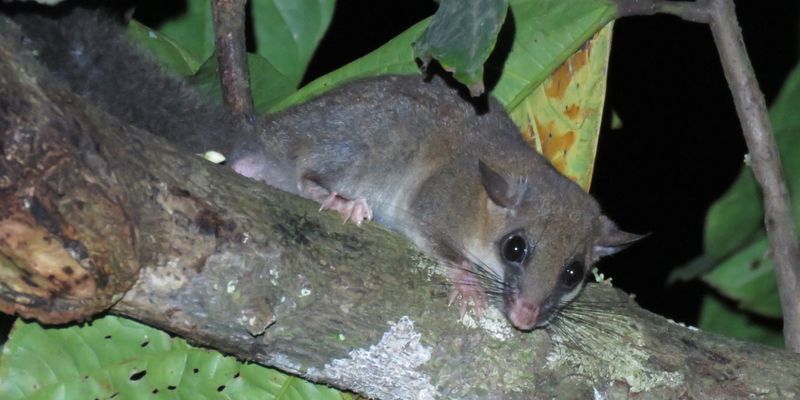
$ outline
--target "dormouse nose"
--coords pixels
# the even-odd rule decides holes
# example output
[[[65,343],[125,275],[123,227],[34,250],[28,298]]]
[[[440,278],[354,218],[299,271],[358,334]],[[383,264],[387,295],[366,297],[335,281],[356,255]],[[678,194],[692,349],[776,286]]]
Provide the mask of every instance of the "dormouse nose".
[[[520,299],[516,299],[511,305],[508,312],[508,318],[515,327],[521,330],[531,330],[535,326],[540,309],[539,305],[532,302]]]

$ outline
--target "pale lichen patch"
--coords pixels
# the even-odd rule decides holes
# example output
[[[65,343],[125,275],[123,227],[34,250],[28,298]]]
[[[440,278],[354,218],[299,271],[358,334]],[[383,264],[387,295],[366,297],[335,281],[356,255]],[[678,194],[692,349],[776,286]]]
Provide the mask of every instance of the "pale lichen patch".
[[[390,327],[378,343],[366,349],[353,349],[346,358],[334,360],[324,366],[323,371],[312,371],[325,380],[340,382],[344,386],[373,398],[390,399],[433,399],[438,397],[435,387],[431,384],[429,376],[419,369],[431,358],[431,348],[421,343],[421,334],[415,330],[413,321],[408,316],[403,316],[395,323],[390,323]]]
[[[676,387],[683,383],[684,377],[682,372],[661,370],[648,364],[649,356],[643,349],[644,343],[638,331],[626,331],[625,337],[600,333],[597,327],[575,324],[571,324],[563,333],[553,333],[551,337],[553,344],[553,349],[546,357],[548,368],[559,369],[568,369],[579,375],[602,377],[626,382],[632,393],[647,391],[657,387]],[[576,337],[580,337],[580,349],[575,349]]]
[[[186,275],[182,269],[178,268],[178,264],[176,260],[168,260],[165,265],[164,271],[169,271],[168,273],[158,274],[150,273],[149,269],[143,268],[140,272],[140,278],[147,282],[146,283],[147,287],[153,287],[165,292],[175,291],[185,286],[191,279]]]
[[[696,327],[682,323],[683,322],[678,322],[671,319],[667,319],[668,322],[674,325],[676,325],[687,329],[694,332],[698,331],[700,330]]]
[[[605,393],[604,393],[600,391],[595,387],[592,387],[593,391],[593,399],[596,400],[606,400],[606,398]]]
[[[425,274],[427,281],[431,281],[434,276],[447,276],[442,266],[434,260],[430,258],[420,255],[413,255],[411,258],[413,267],[418,270]]]
[[[271,356],[267,364],[274,366],[286,372],[294,374],[300,374],[302,369],[300,365],[296,363],[289,357],[284,354],[277,353]]]
[[[505,317],[500,310],[490,304],[483,312],[480,318],[475,317],[474,307],[471,307],[471,311],[465,314],[460,318],[460,322],[466,327],[471,329],[480,328],[484,330],[487,334],[497,340],[504,341],[513,336],[513,329],[507,321]]]
[[[277,268],[273,267],[268,270],[268,271],[270,278],[270,283],[274,286],[278,286],[278,280],[280,276],[279,270]]]
[[[235,292],[238,284],[238,280],[236,279],[234,279],[227,282],[226,289],[227,293],[230,294]]]

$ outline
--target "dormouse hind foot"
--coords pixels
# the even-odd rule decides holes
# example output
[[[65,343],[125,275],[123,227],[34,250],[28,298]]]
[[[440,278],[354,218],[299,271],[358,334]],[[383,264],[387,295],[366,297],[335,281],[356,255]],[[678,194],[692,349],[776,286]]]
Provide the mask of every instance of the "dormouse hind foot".
[[[457,301],[459,304],[460,317],[463,317],[466,313],[468,303],[472,300],[476,316],[480,318],[487,306],[486,295],[479,280],[475,274],[471,263],[467,261],[463,261],[457,267],[448,269],[448,276],[453,286],[448,298],[448,305],[451,305]]]
[[[372,211],[364,198],[360,198],[353,200],[341,196],[336,192],[331,192],[330,195],[321,203],[320,211],[328,209],[338,211],[344,218],[343,224],[350,221],[360,226],[363,221],[368,221],[372,219]]]
[[[328,209],[339,212],[344,218],[344,223],[351,221],[355,224],[360,226],[361,222],[372,220],[373,215],[371,209],[367,203],[365,198],[359,198],[352,200],[342,196],[337,192],[329,190],[320,184],[311,176],[304,176],[300,181],[298,186],[301,192],[305,197],[321,203],[320,211]]]

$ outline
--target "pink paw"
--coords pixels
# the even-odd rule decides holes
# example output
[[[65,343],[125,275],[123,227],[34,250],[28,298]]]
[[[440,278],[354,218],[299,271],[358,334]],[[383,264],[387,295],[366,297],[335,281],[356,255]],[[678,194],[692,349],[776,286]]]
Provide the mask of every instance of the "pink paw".
[[[357,225],[360,225],[364,221],[368,221],[372,219],[372,212],[365,199],[364,198],[360,198],[353,200],[348,199],[341,196],[336,192],[331,192],[330,195],[321,203],[320,211],[328,209],[339,212],[344,218],[344,223],[351,221]]]
[[[467,304],[472,300],[476,316],[480,318],[487,305],[486,295],[482,287],[480,282],[473,272],[472,266],[468,261],[464,261],[457,267],[449,269],[449,277],[453,284],[453,288],[449,295],[449,306],[458,301],[459,305],[460,315],[462,317],[466,314]]]

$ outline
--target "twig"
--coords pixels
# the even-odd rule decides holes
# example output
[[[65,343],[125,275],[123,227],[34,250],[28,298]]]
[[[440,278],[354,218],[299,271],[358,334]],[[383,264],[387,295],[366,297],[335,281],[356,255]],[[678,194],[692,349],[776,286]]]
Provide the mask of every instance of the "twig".
[[[253,114],[253,104],[249,86],[249,73],[247,63],[247,59],[245,35],[245,8],[246,0],[213,0],[212,5],[212,10],[215,29],[215,41],[221,87],[225,103],[237,114],[248,115]]]
[[[762,191],[765,211],[765,225],[769,240],[771,257],[774,263],[777,283],[783,311],[785,346],[789,349],[800,354],[800,292],[798,286],[800,275],[800,251],[786,183],[783,174],[779,155],[769,119],[765,100],[760,90],[746,50],[732,0],[700,0],[693,2],[681,2],[650,0],[617,0],[620,16],[666,13],[678,16],[686,20],[697,22],[705,22],[709,24],[720,55],[722,66],[732,94],[750,156],[754,176]]]

